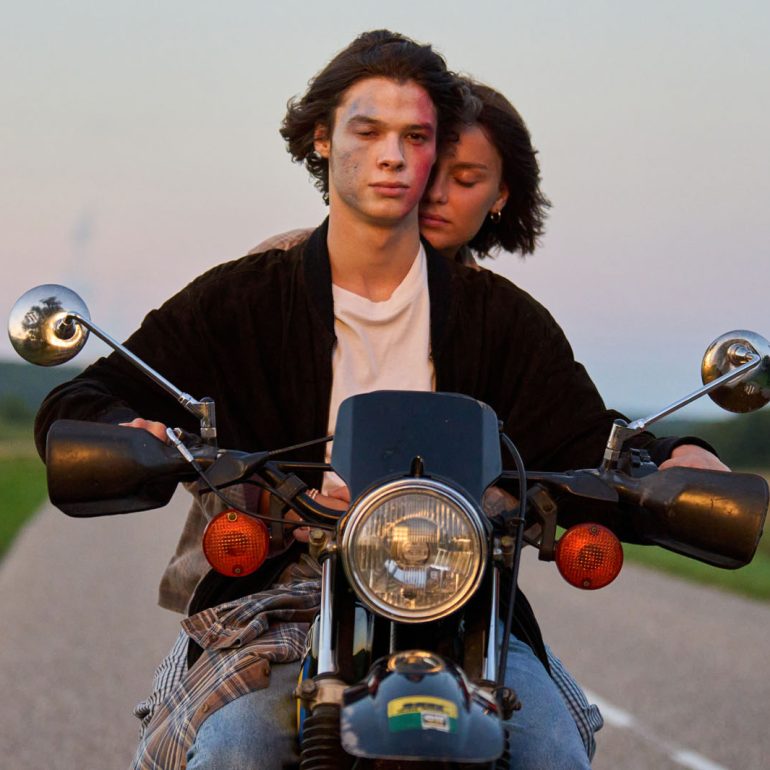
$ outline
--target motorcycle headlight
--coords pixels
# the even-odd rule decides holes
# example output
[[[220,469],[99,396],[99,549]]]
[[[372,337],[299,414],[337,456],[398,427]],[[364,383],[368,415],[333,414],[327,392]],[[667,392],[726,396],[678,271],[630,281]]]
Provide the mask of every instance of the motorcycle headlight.
[[[388,483],[359,499],[351,508],[343,525],[342,542],[342,560],[348,579],[361,600],[379,614],[400,622],[421,622],[438,619],[461,607],[478,587],[486,561],[487,545],[481,513],[475,504],[457,491],[435,480],[409,478]]]

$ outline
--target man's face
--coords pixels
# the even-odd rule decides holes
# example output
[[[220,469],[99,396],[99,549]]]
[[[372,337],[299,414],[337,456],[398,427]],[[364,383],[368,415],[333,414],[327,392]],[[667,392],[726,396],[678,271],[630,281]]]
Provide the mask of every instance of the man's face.
[[[411,81],[403,83],[378,77],[359,80],[347,90],[335,111],[333,131],[330,138],[327,126],[319,125],[316,130],[315,149],[318,154],[329,159],[329,197],[331,210],[345,210],[354,218],[374,224],[393,226],[411,216],[416,220],[416,211],[436,155],[436,110],[429,95],[422,87]]]

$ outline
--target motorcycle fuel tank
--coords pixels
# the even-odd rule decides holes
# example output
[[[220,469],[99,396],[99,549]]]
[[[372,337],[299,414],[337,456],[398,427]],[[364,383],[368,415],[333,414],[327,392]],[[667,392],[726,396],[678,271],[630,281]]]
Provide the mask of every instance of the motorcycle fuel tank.
[[[411,760],[465,762],[490,762],[502,755],[504,748],[504,728],[496,703],[474,686],[455,664],[431,652],[412,650],[397,653],[374,663],[366,681],[345,690],[341,715],[341,739],[344,750],[352,755],[370,758]]]

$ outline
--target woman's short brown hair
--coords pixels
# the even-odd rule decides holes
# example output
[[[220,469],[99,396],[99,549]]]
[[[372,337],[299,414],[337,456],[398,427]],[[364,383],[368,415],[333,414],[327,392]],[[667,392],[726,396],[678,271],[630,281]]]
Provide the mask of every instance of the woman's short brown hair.
[[[544,230],[544,224],[550,202],[540,189],[540,170],[529,132],[519,113],[507,99],[494,89],[466,78],[465,83],[470,96],[468,114],[464,122],[468,124],[478,123],[502,159],[502,180],[507,187],[509,196],[497,223],[488,217],[468,246],[480,257],[489,256],[491,251],[499,248],[524,255],[533,253]]]
[[[430,45],[423,45],[401,35],[387,30],[364,32],[331,60],[327,66],[312,79],[305,94],[289,101],[280,132],[287,144],[287,150],[296,162],[304,162],[324,198],[328,203],[328,159],[320,157],[314,150],[315,129],[319,125],[325,126],[332,133],[334,112],[348,88],[361,79],[373,77],[384,77],[400,82],[412,81],[425,89],[432,100],[437,112],[438,124],[437,142],[442,142],[443,132],[461,119],[465,106],[464,89],[454,74],[449,71],[442,56],[434,51]]]

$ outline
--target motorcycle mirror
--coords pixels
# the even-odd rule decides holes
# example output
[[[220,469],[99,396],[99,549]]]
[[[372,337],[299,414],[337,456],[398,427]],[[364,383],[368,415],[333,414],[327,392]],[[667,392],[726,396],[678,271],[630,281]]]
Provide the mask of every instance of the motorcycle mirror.
[[[189,394],[182,391],[92,322],[85,303],[75,292],[60,285],[44,284],[28,291],[17,300],[10,314],[8,326],[10,340],[17,353],[30,363],[45,366],[55,366],[71,359],[84,347],[90,331],[171,395],[186,409],[200,419],[202,440],[212,445],[216,443],[216,422],[214,401],[208,398],[195,399]]]
[[[770,343],[762,336],[754,332],[743,330],[735,330],[722,335],[712,342],[704,355],[701,367],[702,383],[706,385],[748,361],[752,355],[759,355],[762,359],[760,366],[745,375],[708,393],[712,400],[725,410],[738,413],[752,412],[761,408],[770,401]]]
[[[77,355],[85,344],[89,335],[88,328],[78,321],[82,318],[90,320],[88,309],[79,295],[63,286],[52,284],[44,284],[31,289],[21,296],[14,305],[9,316],[8,331],[11,343],[18,354],[30,363],[42,366],[55,366],[65,363]]]
[[[606,472],[616,466],[624,442],[638,435],[651,425],[706,394],[710,395],[718,405],[732,412],[749,412],[759,409],[770,401],[770,343],[763,337],[753,332],[738,330],[723,335],[712,342],[706,352],[701,367],[702,387],[651,415],[626,423],[622,418],[615,421],[609,436],[601,468]]]

